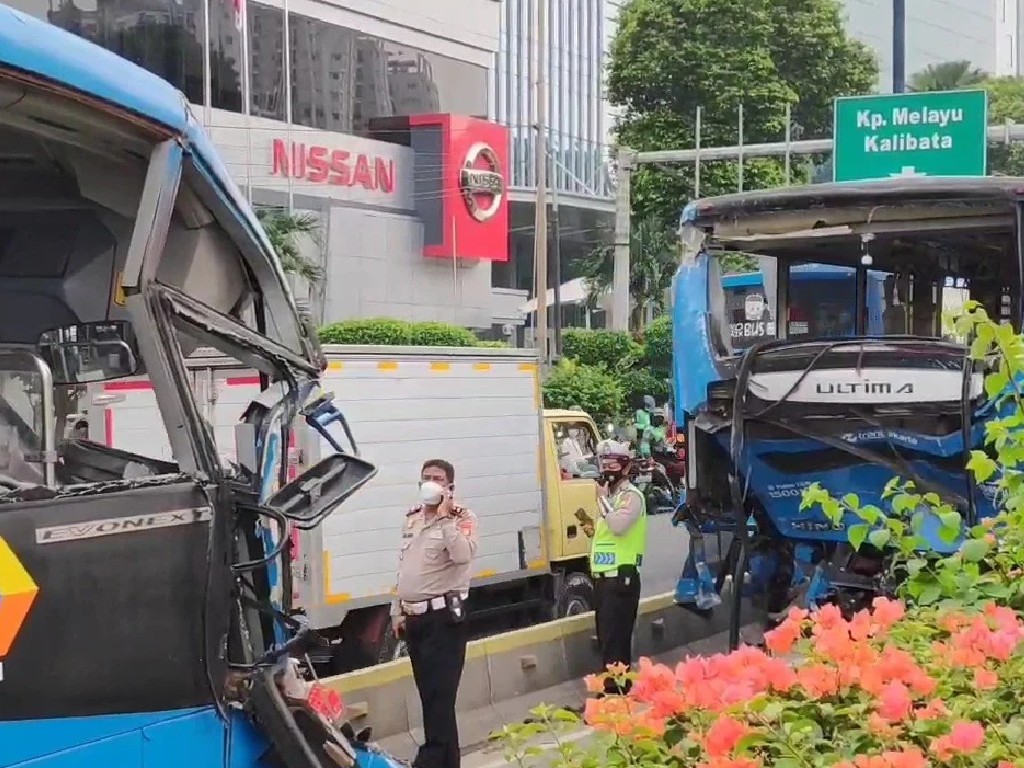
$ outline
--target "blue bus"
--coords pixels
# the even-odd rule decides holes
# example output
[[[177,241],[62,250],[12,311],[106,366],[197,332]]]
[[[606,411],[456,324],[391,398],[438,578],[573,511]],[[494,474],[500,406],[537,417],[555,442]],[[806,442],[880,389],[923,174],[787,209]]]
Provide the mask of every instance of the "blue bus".
[[[787,329],[789,337],[848,337],[855,333],[856,268],[819,264],[802,264],[790,268],[788,325]],[[723,275],[721,282],[725,305],[725,316],[731,320],[731,336],[735,347],[742,348],[762,339],[776,336],[774,325],[752,317],[760,304],[761,313],[770,315],[764,289],[764,274],[760,271]],[[867,290],[867,335],[881,335],[883,331],[883,313],[885,305],[885,272],[868,271]]]
[[[0,5],[0,381],[21,383],[18,404],[6,386],[0,392],[0,767],[120,768],[301,766],[382,764],[371,746],[352,744],[338,726],[338,696],[303,678],[300,662],[320,641],[295,618],[288,532],[314,527],[376,472],[373,466],[343,451],[325,429],[342,418],[318,383],[325,364],[307,318],[300,316],[276,252],[182,94],[158,77],[75,35]],[[199,347],[210,347],[260,372],[260,396],[237,411],[235,462],[221,458],[216,434],[197,402],[184,358]],[[108,382],[157,403],[160,418],[148,419],[131,451],[63,434],[58,428],[90,385]],[[335,450],[291,481],[283,445],[303,421]],[[165,429],[172,456],[148,457],[147,430]]]

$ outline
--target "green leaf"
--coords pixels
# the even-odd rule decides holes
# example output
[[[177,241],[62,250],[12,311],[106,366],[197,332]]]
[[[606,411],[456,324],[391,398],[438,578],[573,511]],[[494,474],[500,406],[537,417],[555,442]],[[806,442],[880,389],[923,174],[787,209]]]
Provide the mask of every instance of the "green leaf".
[[[856,510],[856,513],[863,521],[872,526],[877,525],[885,516],[881,509],[873,505],[866,505]]]
[[[971,457],[967,463],[967,469],[972,472],[978,482],[986,482],[998,471],[998,464],[988,456],[985,452],[979,450],[975,450],[971,452]]]
[[[842,502],[851,509],[856,510],[860,508],[860,500],[856,493],[848,493],[842,497]]]
[[[929,584],[924,586],[917,597],[917,602],[923,606],[932,604],[939,600],[942,595],[942,591],[938,584]]]
[[[965,561],[970,562],[979,562],[983,560],[988,553],[990,548],[988,542],[983,539],[968,539],[963,544],[960,551]]]
[[[985,378],[984,385],[986,394],[990,398],[994,398],[1003,393],[1010,386],[1010,378],[1004,366],[1000,366],[998,370],[990,374]]]
[[[914,578],[924,569],[928,562],[922,558],[913,558],[907,561],[906,566],[909,577]]]
[[[881,550],[885,548],[890,543],[892,536],[891,532],[886,528],[873,530],[868,536],[868,542],[874,547]]]
[[[870,527],[866,524],[857,524],[849,527],[847,534],[850,545],[856,550],[860,549],[867,537],[870,531]]]

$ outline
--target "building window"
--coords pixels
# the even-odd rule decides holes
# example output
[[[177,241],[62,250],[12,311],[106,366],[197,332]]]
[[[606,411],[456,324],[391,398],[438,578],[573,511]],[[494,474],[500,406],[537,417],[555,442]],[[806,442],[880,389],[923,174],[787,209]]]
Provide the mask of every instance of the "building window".
[[[471,115],[486,115],[488,106],[487,69],[364,34],[295,13],[288,16],[294,42],[295,66],[291,70],[293,115],[315,117],[296,120],[310,127],[366,135],[372,134],[371,121],[375,118],[444,112]],[[339,81],[345,96],[337,102],[324,104],[322,82]]]
[[[247,2],[247,11],[250,40],[250,56],[252,63],[250,75],[250,89],[251,115],[280,120],[285,120],[283,47],[284,19],[282,10],[254,2]]]
[[[198,104],[204,104],[203,51],[205,37],[203,0],[183,0],[158,4],[136,0],[119,0],[115,9],[87,0],[20,0],[17,4],[18,9],[87,39],[135,63],[167,80],[184,93],[189,100]],[[224,67],[223,58],[216,63]]]

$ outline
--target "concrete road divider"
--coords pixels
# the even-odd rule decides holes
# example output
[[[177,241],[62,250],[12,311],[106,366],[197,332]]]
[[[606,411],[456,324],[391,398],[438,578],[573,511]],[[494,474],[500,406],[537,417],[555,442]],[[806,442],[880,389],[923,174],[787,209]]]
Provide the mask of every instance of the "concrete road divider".
[[[502,702],[577,679],[598,670],[602,664],[597,651],[593,612],[579,615],[473,641],[469,645],[457,705],[458,713],[479,712]],[[342,694],[349,714],[357,727],[372,725],[375,738],[384,738],[421,729],[422,721],[419,701],[408,658],[325,679],[323,683]],[[641,600],[634,642],[634,657],[654,656],[725,631],[728,621],[728,595],[723,595],[723,605],[706,618],[675,605],[669,593]]]

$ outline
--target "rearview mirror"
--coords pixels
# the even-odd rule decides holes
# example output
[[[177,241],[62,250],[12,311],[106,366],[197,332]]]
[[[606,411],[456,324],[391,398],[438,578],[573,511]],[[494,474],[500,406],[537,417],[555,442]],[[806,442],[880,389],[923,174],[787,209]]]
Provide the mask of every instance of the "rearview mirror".
[[[86,384],[134,375],[139,369],[137,341],[130,324],[124,321],[100,321],[59,327],[44,332],[40,335],[37,345],[39,353],[51,369],[54,384]]]
[[[315,528],[340,504],[376,475],[377,469],[374,465],[362,459],[342,453],[335,453],[323,459],[272,495],[264,504],[293,522],[297,528],[304,530]]]

